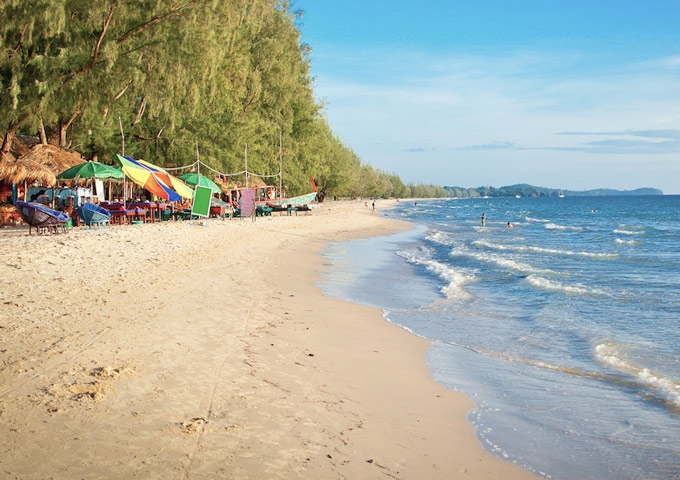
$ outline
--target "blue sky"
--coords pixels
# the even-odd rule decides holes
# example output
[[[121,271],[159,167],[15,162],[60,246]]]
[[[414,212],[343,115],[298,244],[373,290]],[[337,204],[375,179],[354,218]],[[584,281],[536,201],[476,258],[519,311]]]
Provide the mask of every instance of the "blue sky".
[[[334,132],[367,162],[410,181],[461,186],[502,185],[525,183],[566,189],[659,187],[666,193],[680,193],[680,1],[660,0],[633,1],[529,0],[424,1],[420,4],[401,0],[298,0],[293,7],[306,11],[301,21],[302,41],[311,45],[316,97],[325,104],[325,113]]]

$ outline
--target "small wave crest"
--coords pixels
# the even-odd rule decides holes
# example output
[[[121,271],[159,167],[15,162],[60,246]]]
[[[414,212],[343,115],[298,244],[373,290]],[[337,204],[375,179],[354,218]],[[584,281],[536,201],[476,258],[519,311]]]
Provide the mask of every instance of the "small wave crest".
[[[535,273],[554,274],[555,272],[548,270],[542,270],[525,263],[519,262],[512,259],[490,253],[482,252],[471,250],[465,247],[456,247],[451,250],[451,256],[459,256],[471,258],[484,262],[495,264],[500,267],[509,270],[525,274]]]
[[[653,389],[656,393],[661,395],[675,410],[680,411],[680,381],[662,375],[648,368],[636,364],[626,357],[624,351],[625,347],[612,343],[597,344],[594,350],[595,359],[603,365],[635,377],[637,381],[645,387]]]
[[[426,240],[439,245],[449,246],[453,246],[455,242],[451,238],[448,233],[442,231],[436,230],[431,230],[425,237]]]
[[[680,413],[680,383],[672,378],[664,377],[648,369],[637,366],[623,358],[617,346],[613,344],[602,344],[595,347],[595,356],[598,360],[611,368],[633,376],[633,380],[602,372],[593,372],[574,367],[559,365],[535,359],[513,357],[502,353],[485,350],[477,347],[460,344],[452,341],[438,340],[434,343],[441,343],[455,347],[465,349],[484,356],[526,365],[570,375],[587,378],[616,385],[620,385],[650,391],[653,399],[658,402],[667,405],[676,413]]]
[[[626,235],[645,235],[645,231],[644,227],[635,225],[619,225],[619,227],[613,230],[614,233]]]
[[[426,270],[436,275],[447,283],[440,291],[449,299],[454,299],[469,298],[470,294],[465,291],[463,286],[475,280],[474,276],[463,272],[441,262],[432,259],[429,250],[421,248],[415,251],[400,251],[396,253],[411,264],[424,266]]]
[[[496,244],[485,240],[477,240],[472,242],[473,245],[479,246],[490,249],[505,251],[510,251],[520,253],[543,253],[552,255],[567,256],[581,257],[597,259],[610,259],[617,258],[618,254],[578,251],[574,251],[548,248],[532,246]]]
[[[566,285],[559,282],[535,275],[529,275],[525,279],[529,284],[542,290],[560,292],[569,294],[598,295],[603,294],[602,291],[584,286],[579,284],[571,285]]]
[[[573,226],[568,226],[557,224],[550,222],[545,224],[545,228],[549,230],[575,231],[583,231],[584,229],[583,227]]]
[[[549,223],[552,221],[545,219],[533,218],[528,216],[524,216],[525,220],[529,222],[542,223]]]
[[[613,241],[617,244],[624,245],[639,245],[640,243],[639,241],[633,240],[626,240],[618,238],[617,238]]]

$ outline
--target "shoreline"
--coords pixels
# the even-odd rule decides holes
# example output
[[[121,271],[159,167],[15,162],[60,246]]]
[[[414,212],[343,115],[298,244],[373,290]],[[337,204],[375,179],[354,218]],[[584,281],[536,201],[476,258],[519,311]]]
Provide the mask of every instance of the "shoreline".
[[[6,249],[26,242],[29,254],[3,255],[2,328],[7,335],[0,347],[0,415],[3,433],[0,443],[0,471],[22,478],[91,476],[161,478],[385,478],[534,478],[530,473],[485,452],[466,417],[473,401],[434,382],[425,363],[429,343],[384,320],[379,310],[324,296],[316,286],[327,242],[396,232],[397,221],[371,215],[359,203],[327,204],[310,216],[212,224],[206,229],[184,225],[143,226],[94,232],[83,231],[52,238],[6,239]],[[100,267],[78,268],[78,255],[89,250],[100,259]],[[57,295],[79,279],[83,285],[79,295]],[[19,289],[33,276],[42,289]],[[27,462],[37,455],[45,459],[39,466]]]

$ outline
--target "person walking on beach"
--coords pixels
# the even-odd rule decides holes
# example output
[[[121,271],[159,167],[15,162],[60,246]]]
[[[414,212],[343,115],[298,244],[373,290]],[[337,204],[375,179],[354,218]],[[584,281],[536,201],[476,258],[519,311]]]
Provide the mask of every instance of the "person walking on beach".
[[[372,204],[372,215],[375,211],[375,201],[373,201]]]
[[[486,223],[486,214],[484,213],[482,213],[481,220],[481,226],[484,227],[485,227]]]

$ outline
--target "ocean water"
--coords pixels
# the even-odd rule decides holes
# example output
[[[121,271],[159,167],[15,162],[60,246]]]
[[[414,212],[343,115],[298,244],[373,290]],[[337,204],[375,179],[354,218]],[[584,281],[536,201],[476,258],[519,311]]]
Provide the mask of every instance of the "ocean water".
[[[404,202],[384,215],[414,222],[414,230],[385,237],[330,244],[323,254],[328,268],[319,284],[326,294],[382,308],[386,319],[432,342],[427,360],[435,380],[474,399],[477,406],[469,415],[481,443],[491,452],[546,478],[566,480],[605,479],[680,479],[680,196],[650,197],[576,197],[552,198],[462,199]],[[481,213],[487,213],[486,227],[481,227]]]

